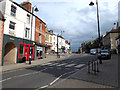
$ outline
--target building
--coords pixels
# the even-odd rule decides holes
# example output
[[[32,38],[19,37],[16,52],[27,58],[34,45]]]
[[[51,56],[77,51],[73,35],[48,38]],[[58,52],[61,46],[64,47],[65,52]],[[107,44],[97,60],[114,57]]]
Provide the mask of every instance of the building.
[[[64,53],[65,49],[65,39],[61,36],[58,35],[58,52],[60,53]]]
[[[50,30],[49,32],[47,27],[46,26],[45,33],[45,43],[47,46],[45,49],[45,53],[48,54],[52,53],[51,52],[51,50],[52,44],[50,39],[51,37]]]
[[[35,47],[35,58],[37,59],[41,57],[41,56],[44,57],[45,55],[45,47],[47,47],[45,43],[45,34],[46,22],[45,24],[42,20],[37,17],[36,16],[35,27],[35,44],[36,42]]]
[[[70,53],[70,41],[69,43],[66,39],[65,44],[65,51],[67,54]]]
[[[118,36],[118,31],[120,31],[116,29],[112,29],[111,31],[106,33],[106,34],[103,38],[103,44],[104,48],[111,49],[112,53],[116,53],[116,39]]]
[[[57,53],[57,37],[54,33],[52,36],[52,49],[53,53]]]
[[[3,38],[4,25],[4,21],[5,21],[4,17],[1,12],[0,10],[0,64],[1,66],[2,54],[2,50]]]
[[[120,34],[116,39],[116,50],[117,54],[120,53]]]
[[[5,18],[6,18],[6,21],[4,23],[3,42],[2,51],[2,60],[1,62],[3,66],[3,64],[12,63],[16,63],[23,62],[23,58],[26,58],[26,60],[33,60],[35,59],[37,50],[36,49],[37,46],[42,45],[38,43],[37,34],[39,38],[39,36],[37,32],[39,27],[38,23],[41,22],[43,26],[42,29],[43,31],[40,33],[45,32],[45,23],[35,15],[32,13],[31,12],[32,4],[28,1],[21,3],[23,4],[18,4],[12,0],[1,0],[0,3],[0,10]],[[43,36],[41,36],[43,40],[45,39],[45,35],[41,34]],[[42,41],[42,43],[45,43],[45,41]],[[39,47],[38,48],[40,51]]]

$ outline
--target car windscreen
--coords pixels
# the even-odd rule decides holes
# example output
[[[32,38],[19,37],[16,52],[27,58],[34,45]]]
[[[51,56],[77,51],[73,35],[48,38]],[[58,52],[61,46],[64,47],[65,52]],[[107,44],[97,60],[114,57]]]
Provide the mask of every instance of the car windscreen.
[[[101,53],[108,53],[108,51],[101,51]]]

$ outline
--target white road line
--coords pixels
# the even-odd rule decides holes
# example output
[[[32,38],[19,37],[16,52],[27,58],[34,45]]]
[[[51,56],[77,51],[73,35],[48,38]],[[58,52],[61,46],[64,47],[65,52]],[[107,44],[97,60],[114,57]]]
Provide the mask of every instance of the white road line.
[[[64,67],[70,67],[75,65],[77,64],[70,64],[66,66]]]
[[[24,70],[26,68],[22,69],[24,68],[15,70],[7,71],[3,72],[5,71],[1,72],[4,74],[17,71]]]
[[[80,64],[74,67],[79,68],[85,65],[86,64]]]
[[[57,65],[58,66],[62,66],[67,64],[68,63],[65,63]]]
[[[2,82],[15,78],[26,76],[39,73],[46,70],[48,68],[46,68],[42,70],[37,72],[29,73],[21,75],[19,75],[11,77],[8,78],[0,81],[1,82]]]
[[[53,84],[63,76],[62,74],[61,76],[60,76],[57,78],[52,82],[49,84],[52,85]]]
[[[54,66],[60,63],[55,63],[48,66]]]
[[[43,86],[36,90],[39,90],[40,88],[44,88],[48,87],[48,85],[44,85],[46,86]]]
[[[44,65],[49,65],[53,63],[43,63],[45,64],[41,64]]]

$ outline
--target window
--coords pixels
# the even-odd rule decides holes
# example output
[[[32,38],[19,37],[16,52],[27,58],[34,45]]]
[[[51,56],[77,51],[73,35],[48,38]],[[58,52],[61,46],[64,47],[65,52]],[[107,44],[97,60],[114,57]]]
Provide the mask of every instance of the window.
[[[30,30],[31,29],[27,28],[25,30],[25,37],[28,38],[29,38],[29,34]]]
[[[20,57],[24,57],[24,45],[20,45]]]
[[[30,24],[30,15],[27,14],[27,24]]]
[[[9,28],[13,30],[15,30],[15,23],[11,21],[10,20]]]
[[[12,5],[11,8],[11,16],[16,16],[16,7]]]
[[[39,41],[41,44],[41,34],[39,34]]]
[[[40,30],[42,30],[42,23],[40,21]]]

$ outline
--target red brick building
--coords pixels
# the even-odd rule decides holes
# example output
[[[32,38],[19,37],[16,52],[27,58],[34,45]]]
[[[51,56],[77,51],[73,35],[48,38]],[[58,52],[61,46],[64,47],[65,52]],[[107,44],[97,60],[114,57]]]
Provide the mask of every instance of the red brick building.
[[[4,22],[5,20],[1,12],[0,13],[0,66],[1,64],[2,52],[2,48],[3,40],[3,36],[4,26]]]
[[[36,17],[35,26],[35,40],[36,44],[35,47],[35,55],[36,53],[35,57],[36,59],[40,57],[40,56],[44,57],[45,51],[45,46],[46,48],[45,41],[45,29],[46,23],[45,23],[40,19]]]

